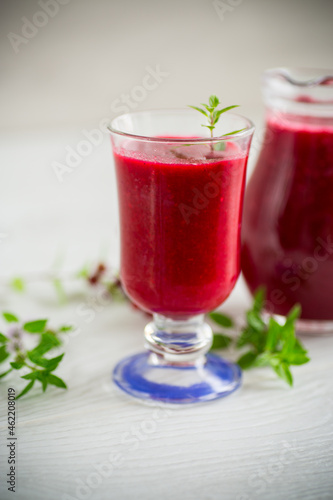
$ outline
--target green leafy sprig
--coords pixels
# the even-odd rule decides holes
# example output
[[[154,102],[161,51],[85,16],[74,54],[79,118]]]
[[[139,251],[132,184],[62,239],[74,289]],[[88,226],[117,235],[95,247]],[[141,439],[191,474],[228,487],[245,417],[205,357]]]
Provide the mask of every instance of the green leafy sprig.
[[[204,115],[207,119],[208,124],[202,124],[202,127],[205,127],[209,129],[211,138],[213,138],[213,132],[222,114],[226,112],[240,106],[238,105],[233,105],[226,107],[222,109],[217,109],[220,104],[218,97],[212,94],[209,98],[209,104],[200,103],[204,107],[202,108],[195,106],[188,106],[191,108],[199,112]],[[225,146],[225,142],[221,142],[214,145],[212,149],[219,150],[224,150]],[[235,134],[244,130],[245,129],[239,129],[226,133],[223,137]]]
[[[6,283],[13,291],[20,293],[26,292],[32,282],[48,282],[53,287],[60,305],[67,303],[66,283],[70,281],[81,281],[87,285],[87,290],[97,288],[103,293],[105,297],[113,301],[123,300],[125,297],[118,275],[114,273],[106,263],[101,261],[90,265],[86,265],[81,268],[77,272],[66,275],[54,272],[46,272],[31,276],[16,276]]]
[[[60,388],[66,389],[67,387],[64,381],[53,373],[56,369],[64,356],[64,352],[54,357],[45,357],[52,351],[59,348],[62,344],[61,335],[72,330],[72,326],[64,325],[56,330],[52,330],[47,327],[48,319],[43,319],[22,323],[16,315],[10,312],[3,312],[3,317],[8,324],[8,334],[0,333],[0,364],[9,361],[9,368],[0,374],[0,379],[14,371],[20,372],[23,370],[28,373],[21,375],[21,378],[29,382],[22,391],[16,396],[16,400],[28,393],[33,387],[36,381],[42,384],[43,393],[47,388],[49,384]],[[25,338],[28,334],[34,336],[38,339],[34,348],[28,350],[25,344]]]
[[[293,385],[293,378],[290,370],[290,366],[295,365],[301,365],[307,363],[310,359],[307,354],[307,351],[299,340],[295,335],[295,322],[300,315],[301,309],[299,305],[295,305],[288,315],[284,324],[280,324],[271,316],[267,324],[264,320],[262,312],[265,299],[265,291],[261,288],[256,292],[252,308],[246,314],[247,323],[242,330],[240,335],[235,341],[235,345],[237,349],[242,349],[246,347],[248,350],[240,356],[237,362],[242,369],[248,369],[253,367],[270,366],[276,374],[291,386]],[[222,348],[226,348],[233,342],[233,338],[220,332],[214,333],[213,349]],[[232,319],[213,311],[209,316],[214,322],[225,328],[229,328],[233,326]]]

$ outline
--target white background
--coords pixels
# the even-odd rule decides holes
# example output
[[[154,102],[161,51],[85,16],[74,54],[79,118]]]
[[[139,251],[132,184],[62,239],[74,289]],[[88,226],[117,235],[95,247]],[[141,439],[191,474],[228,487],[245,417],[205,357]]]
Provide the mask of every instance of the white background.
[[[58,253],[67,254],[66,265],[77,265],[79,259],[97,258],[102,246],[116,265],[118,260],[116,199],[109,138],[104,133],[102,145],[92,147],[89,155],[80,157],[77,165],[70,174],[65,173],[61,184],[53,171],[55,161],[65,165],[68,149],[77,151],[85,137],[83,132],[98,128],[101,120],[114,117],[124,94],[130,95],[136,87],[141,85],[149,67],[159,67],[167,76],[139,102],[132,99],[132,109],[180,106],[202,102],[212,93],[217,93],[224,105],[239,104],[241,112],[251,118],[257,126],[257,134],[252,147],[250,169],[260,146],[260,138],[263,131],[263,108],[260,92],[260,75],[267,67],[286,66],[332,67],[333,32],[332,28],[333,2],[306,0],[232,0],[220,4],[203,0],[136,1],[124,0],[63,0],[67,5],[56,4],[54,17],[46,15],[37,1],[1,1],[0,84],[0,131],[1,135],[0,232],[8,245],[1,247],[2,271],[10,273],[43,268],[50,265]],[[27,20],[45,26],[27,29]],[[27,32],[30,38],[17,39]]]

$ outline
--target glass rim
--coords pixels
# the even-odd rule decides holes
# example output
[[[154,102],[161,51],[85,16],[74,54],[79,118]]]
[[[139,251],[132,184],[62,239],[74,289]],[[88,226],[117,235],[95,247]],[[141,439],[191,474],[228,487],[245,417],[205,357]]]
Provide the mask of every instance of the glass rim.
[[[130,112],[119,115],[112,119],[106,128],[110,133],[137,140],[164,143],[192,143],[196,144],[209,143],[215,143],[229,140],[233,138],[237,139],[246,137],[253,134],[255,127],[254,123],[248,118],[238,113],[228,112],[228,115],[243,119],[246,123],[246,127],[240,132],[233,134],[212,137],[176,138],[159,137],[136,134],[122,131],[118,129],[113,125],[116,120],[123,117],[144,114],[150,114],[165,113],[169,114],[176,113],[183,113],[185,114],[190,113],[194,115],[195,111],[190,109],[182,108],[160,108],[156,109],[146,110]]]

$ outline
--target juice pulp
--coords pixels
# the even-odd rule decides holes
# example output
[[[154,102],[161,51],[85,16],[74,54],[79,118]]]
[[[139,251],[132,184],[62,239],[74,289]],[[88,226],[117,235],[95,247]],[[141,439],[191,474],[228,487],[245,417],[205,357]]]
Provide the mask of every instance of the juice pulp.
[[[121,280],[127,294],[140,307],[150,312],[160,313],[172,318],[184,318],[212,310],[224,301],[234,286],[240,271],[240,233],[243,193],[247,156],[239,152],[234,144],[228,142],[226,151],[210,153],[207,145],[179,146],[160,143],[141,143],[142,151],[114,150],[120,214],[121,248]]]
[[[267,124],[266,135],[263,148],[253,175],[248,186],[245,199],[242,239],[242,267],[246,281],[252,292],[261,284],[266,287],[269,306],[276,314],[286,315],[295,302],[302,305],[302,319],[333,320],[333,124],[323,124],[323,119],[314,124],[314,119],[303,118],[301,122],[290,117],[283,120],[270,118]]]

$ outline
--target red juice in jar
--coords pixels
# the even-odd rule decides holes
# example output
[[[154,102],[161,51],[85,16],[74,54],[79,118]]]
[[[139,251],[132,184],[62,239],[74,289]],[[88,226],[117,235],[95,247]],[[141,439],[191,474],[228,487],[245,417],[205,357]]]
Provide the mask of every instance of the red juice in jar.
[[[329,93],[333,94],[332,81],[326,77],[308,80],[295,80],[287,73],[283,75],[272,71],[266,73],[264,92],[267,106],[266,130],[262,149],[254,172],[248,184],[245,200],[242,236],[242,269],[249,288],[253,292],[261,285],[266,286],[268,310],[284,317],[296,302],[302,305],[302,320],[325,322],[333,322],[333,108],[326,101]],[[301,321],[304,329],[311,324]]]

